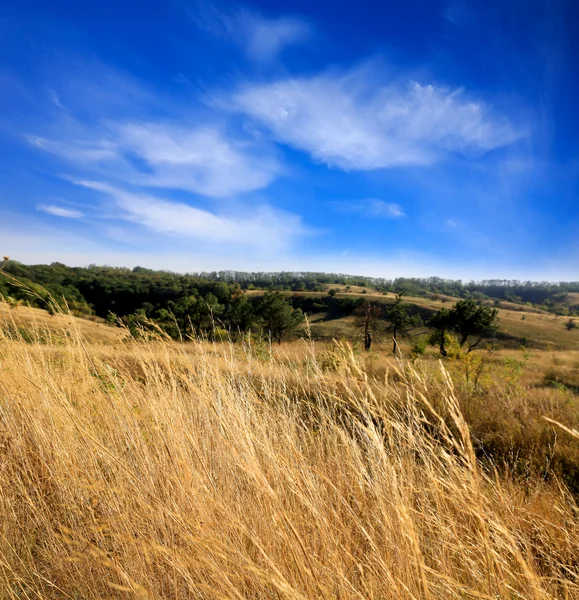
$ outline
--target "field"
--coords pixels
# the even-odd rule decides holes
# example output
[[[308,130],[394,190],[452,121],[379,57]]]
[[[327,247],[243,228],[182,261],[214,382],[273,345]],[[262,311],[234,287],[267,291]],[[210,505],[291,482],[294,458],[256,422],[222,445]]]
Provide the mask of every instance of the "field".
[[[524,344],[530,348],[556,350],[579,350],[579,327],[568,331],[565,325],[569,318],[557,315],[534,308],[502,301],[498,309],[500,322],[500,332],[493,344],[500,348],[503,347],[515,349]],[[355,337],[352,318],[327,319],[327,315],[322,313],[309,318],[313,337],[328,341],[335,337]],[[328,290],[334,289],[338,298],[348,297],[383,303],[390,303],[397,297],[391,293],[381,293],[375,290],[350,285],[347,291],[345,286],[329,284],[324,292],[285,292],[288,297],[300,296],[318,298],[326,296]],[[404,302],[428,315],[442,308],[451,306],[458,299],[439,295],[438,299],[415,297],[404,297]],[[247,293],[250,297],[262,295],[263,291],[255,290]],[[570,302],[574,302],[575,294],[568,294]],[[571,319],[576,322],[579,326],[579,319]]]
[[[365,354],[346,342],[329,343],[303,340],[272,347],[255,339],[245,344],[123,340],[123,330],[68,317],[48,317],[21,307],[1,311],[5,324],[0,342],[0,598],[441,598],[579,598],[579,379],[579,352],[552,348],[485,351],[441,363],[433,351],[417,359],[390,357],[386,346]],[[537,314],[536,328],[543,323],[550,341],[552,317]]]
[[[109,326],[104,320],[94,317],[90,320],[77,318],[64,314],[49,315],[47,311],[26,306],[20,306],[15,309],[0,301],[0,325],[13,331],[20,331],[25,332],[33,338],[48,334],[59,337],[73,331],[88,341],[97,341],[105,343],[114,343],[119,341],[125,336],[125,332],[117,328]]]

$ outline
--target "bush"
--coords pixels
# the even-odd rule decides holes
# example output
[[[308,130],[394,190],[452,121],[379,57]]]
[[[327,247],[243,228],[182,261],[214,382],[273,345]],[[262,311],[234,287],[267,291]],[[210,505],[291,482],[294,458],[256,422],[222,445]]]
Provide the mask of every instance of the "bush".
[[[416,358],[425,354],[429,341],[429,337],[426,335],[422,335],[414,339],[411,349],[411,357]]]

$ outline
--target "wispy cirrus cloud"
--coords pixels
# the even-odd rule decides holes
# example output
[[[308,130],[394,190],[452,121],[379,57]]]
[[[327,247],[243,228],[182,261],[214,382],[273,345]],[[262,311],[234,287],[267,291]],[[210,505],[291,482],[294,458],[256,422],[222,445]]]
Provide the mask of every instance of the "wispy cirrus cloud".
[[[305,20],[295,17],[285,16],[273,19],[267,19],[253,13],[242,11],[236,18],[234,26],[234,36],[238,38],[243,46],[249,58],[258,62],[272,62],[286,46],[306,42],[312,35],[312,28]]]
[[[119,211],[118,218],[138,224],[155,233],[214,243],[227,243],[266,249],[275,252],[285,248],[297,237],[308,233],[299,216],[272,208],[266,205],[236,213],[218,214],[183,203],[148,194],[126,191],[103,182],[83,180],[74,182],[78,185],[105,194],[113,199]]]
[[[502,248],[493,243],[489,237],[480,232],[468,225],[460,219],[456,218],[450,218],[445,221],[444,225],[449,233],[455,237],[463,246],[480,249],[485,249],[497,253],[502,253]]]
[[[524,135],[506,116],[461,90],[410,81],[402,85],[398,83],[379,85],[380,73],[367,66],[342,73],[333,71],[312,77],[286,79],[265,84],[249,84],[234,94],[232,100],[224,99],[223,104],[246,115],[249,119],[270,130],[276,140],[309,153],[316,160],[344,170],[369,170],[403,166],[428,165],[438,162],[448,153],[482,153],[511,144]]]
[[[480,154],[514,141],[522,134],[506,117],[464,92],[413,83],[384,83],[384,78],[367,67],[344,71],[329,70],[313,77],[279,79],[265,84],[256,82],[231,89],[229,97],[205,95],[189,105],[141,88],[131,77],[119,89],[131,92],[125,100],[117,100],[114,85],[108,91],[99,87],[93,100],[76,89],[84,86],[55,87],[66,111],[52,102],[51,119],[29,128],[28,144],[54,158],[44,163],[52,173],[61,173],[63,181],[83,180],[98,196],[99,206],[90,212],[91,218],[70,226],[81,226],[126,247],[143,248],[143,239],[162,248],[179,246],[188,252],[203,247],[207,255],[227,249],[250,257],[267,254],[280,256],[298,248],[313,231],[304,225],[299,215],[274,208],[277,201],[299,213],[304,204],[298,200],[293,206],[289,197],[265,197],[260,193],[282,177],[289,179],[301,166],[287,154],[285,163],[279,143],[303,150],[318,161],[346,171],[429,165],[452,153],[473,152]],[[399,205],[370,195],[382,190],[354,190],[369,197],[333,204],[333,210],[368,219],[401,219],[406,211]],[[56,202],[52,204],[50,215],[66,217]],[[122,74],[115,71],[106,81],[122,81]],[[208,205],[207,199],[224,198],[227,202]],[[79,201],[84,203],[91,192],[79,192]],[[324,173],[318,164],[311,173]],[[69,194],[63,188],[54,197]],[[237,114],[246,117],[241,124]]]
[[[118,126],[113,134],[118,149],[126,155],[133,154],[145,161],[152,173],[143,180],[144,185],[183,189],[207,196],[224,197],[249,192],[267,187],[282,170],[273,154],[250,139],[236,139],[234,135],[228,136],[217,127],[205,126],[196,126],[189,128],[177,125],[141,123],[129,123]]]
[[[57,139],[29,136],[28,140],[34,146],[57,156],[82,169],[84,173],[105,174],[108,179],[126,184],[182,190],[210,197],[229,197],[265,188],[282,172],[282,168],[272,151],[250,139],[236,139],[235,135],[229,136],[219,127],[207,125],[190,125],[161,122],[140,121],[136,122],[107,122],[78,129]]]
[[[366,217],[373,218],[387,218],[394,219],[407,216],[401,206],[395,203],[389,203],[376,198],[368,198],[348,201],[334,201],[329,203],[330,207],[336,211],[344,213],[355,214]]]
[[[51,205],[43,204],[38,204],[36,208],[39,211],[55,216],[63,218],[76,219],[83,217],[85,215],[81,211],[76,209],[64,207],[63,206],[50,204]]]
[[[127,106],[116,102],[114,88],[106,100],[103,113],[99,111],[100,95],[96,94],[95,106],[77,105],[78,94],[66,94],[67,112],[51,113],[52,119],[24,138],[31,147],[51,158],[52,169],[66,185],[81,182],[81,187],[97,192],[97,204],[91,208],[91,220],[85,223],[97,235],[109,236],[110,231],[124,230],[115,239],[120,243],[136,247],[141,245],[143,239],[156,240],[161,246],[175,244],[190,249],[203,245],[207,251],[220,252],[220,246],[240,249],[249,254],[263,252],[281,252],[309,231],[297,215],[274,208],[267,201],[243,198],[252,193],[267,188],[284,170],[272,143],[241,130],[222,116],[210,113],[202,106],[187,109],[178,103],[166,102],[164,114],[158,115],[159,100],[146,90],[138,94],[138,85],[130,78],[120,89],[133,89],[134,117],[130,116]],[[37,211],[68,219],[83,217],[82,211],[55,203],[37,204]],[[208,209],[204,201],[217,198],[228,200]],[[79,192],[77,187],[75,195],[85,201],[87,192]],[[123,79],[116,71],[107,80]]]
[[[313,29],[308,21],[301,17],[287,15],[271,18],[266,17],[254,11],[243,8],[232,10],[221,9],[214,4],[198,3],[191,13],[198,26],[215,36],[228,40],[238,45],[250,60],[263,64],[273,62],[286,47],[307,42],[313,35]]]

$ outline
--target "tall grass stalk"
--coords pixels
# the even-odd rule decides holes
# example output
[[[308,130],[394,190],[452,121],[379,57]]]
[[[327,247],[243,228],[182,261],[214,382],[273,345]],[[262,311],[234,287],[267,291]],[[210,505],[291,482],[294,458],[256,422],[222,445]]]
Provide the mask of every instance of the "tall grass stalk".
[[[374,378],[347,344],[337,345],[339,370],[325,370],[312,346],[305,347],[303,368],[282,359],[261,360],[247,347],[196,342],[180,345],[164,340],[98,346],[70,333],[55,342],[35,343],[4,334],[0,343],[0,598],[141,598],[178,599],[201,598],[390,598],[394,599],[501,598],[579,598],[579,510],[565,489],[532,478],[525,487],[479,464],[450,376],[442,369],[442,385],[433,393],[418,364],[398,362],[396,377]]]

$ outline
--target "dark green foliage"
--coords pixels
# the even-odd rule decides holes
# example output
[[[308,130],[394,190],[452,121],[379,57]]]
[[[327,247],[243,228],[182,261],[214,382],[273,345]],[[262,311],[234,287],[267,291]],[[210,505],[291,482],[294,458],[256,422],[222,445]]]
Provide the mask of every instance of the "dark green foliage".
[[[419,315],[411,313],[411,309],[410,305],[406,304],[402,301],[402,294],[398,294],[394,303],[386,307],[385,312],[385,317],[388,322],[387,331],[392,335],[393,343],[393,353],[396,353],[398,346],[398,337],[407,337],[412,329],[416,328],[422,325],[422,320]]]
[[[303,321],[303,312],[299,309],[294,309],[288,301],[278,292],[274,292],[267,291],[256,309],[259,316],[264,330],[280,343],[285,335],[297,327]]]
[[[170,301],[168,305],[171,310],[172,320],[176,322],[180,331],[194,337],[207,336],[212,337],[212,333],[215,328],[216,324],[225,311],[225,306],[219,302],[218,298],[213,292],[209,292],[204,295],[197,293],[181,298],[176,301]],[[157,314],[157,319],[162,315]],[[160,324],[164,324],[162,320]]]
[[[458,342],[461,349],[467,344],[467,351],[470,352],[479,346],[484,338],[494,335],[498,328],[498,309],[480,304],[471,299],[458,301],[451,309],[443,308],[433,315],[428,324],[435,330],[430,342],[439,345],[440,351],[443,356],[448,355],[445,348],[446,336],[452,331],[458,335]]]
[[[453,322],[450,309],[442,308],[433,315],[428,322],[429,326],[433,328],[433,333],[430,339],[430,343],[433,345],[438,345],[442,356],[447,356],[447,352],[445,347],[446,337],[448,333],[453,327]]]
[[[479,345],[484,337],[490,337],[498,328],[498,310],[478,303],[470,299],[457,302],[451,312],[454,328],[459,335],[459,343],[461,348],[468,344],[468,353]]]
[[[68,301],[74,299],[95,305],[95,311],[98,315],[99,302],[92,293],[98,290],[104,293],[105,297],[125,291],[125,282],[130,282],[135,293],[154,291],[158,298],[169,299],[184,288],[201,281],[222,286],[222,290],[233,285],[245,289],[277,289],[287,291],[321,291],[324,285],[336,285],[372,287],[378,290],[424,297],[437,295],[484,300],[491,298],[521,303],[545,306],[548,310],[555,310],[552,302],[563,302],[568,293],[579,292],[579,282],[538,282],[510,280],[489,280],[465,282],[434,277],[426,278],[399,278],[393,279],[362,277],[340,274],[330,274],[307,272],[249,273],[226,271],[181,275],[165,271],[156,271],[140,267],[132,269],[91,266],[87,268],[71,268],[59,263],[29,266],[11,260],[5,267],[6,271],[22,280],[38,284],[49,290],[55,298],[65,296]],[[0,293],[6,295],[7,287],[6,282],[0,282]],[[222,301],[220,294],[213,291],[216,296]]]
[[[387,292],[447,300],[452,297],[475,303],[496,301],[496,305],[507,300],[570,316],[578,315],[579,305],[569,304],[569,293],[579,292],[579,282],[546,283],[494,280],[471,282],[454,281],[435,277],[386,279],[306,272],[250,273],[227,271],[183,275],[165,271],[154,271],[139,266],[132,269],[106,267],[71,268],[59,263],[30,266],[10,261],[2,268],[5,276],[0,276],[0,294],[14,303],[26,302],[35,307],[53,310],[56,303],[76,316],[96,315],[106,319],[111,312],[127,322],[137,314],[140,320],[147,319],[155,322],[172,337],[179,339],[180,335],[212,335],[214,324],[236,335],[255,326],[257,297],[249,297],[244,301],[238,300],[246,289],[296,291],[289,301],[292,306],[310,314],[325,313],[327,319],[341,318],[351,314],[365,301],[360,297],[334,295],[333,286],[326,296],[297,295],[297,292],[321,291],[329,286],[340,285],[351,291],[353,286]],[[458,333],[461,344],[477,344],[478,333],[469,333],[464,342],[458,326],[452,325],[444,329]],[[430,318],[429,309],[421,309],[423,321]],[[489,333],[489,327],[485,328],[483,337]]]
[[[244,295],[238,295],[232,300],[228,306],[225,314],[225,318],[228,323],[232,337],[236,339],[238,334],[247,332],[252,328],[256,320],[256,316],[252,305]]]

